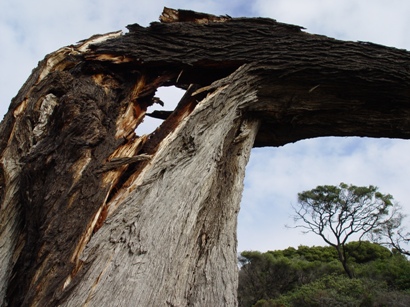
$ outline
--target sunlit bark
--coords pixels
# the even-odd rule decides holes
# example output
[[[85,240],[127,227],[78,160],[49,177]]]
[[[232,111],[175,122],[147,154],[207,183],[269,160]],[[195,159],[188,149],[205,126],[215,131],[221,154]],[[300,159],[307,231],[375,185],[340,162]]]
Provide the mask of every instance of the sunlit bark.
[[[160,22],[146,28],[131,24],[128,34],[117,32],[95,36],[74,46],[65,47],[47,56],[34,71],[13,101],[0,127],[0,201],[0,299],[4,306],[235,306],[237,281],[236,250],[236,220],[239,209],[245,168],[252,146],[278,146],[305,138],[329,135],[348,135],[409,138],[410,134],[409,118],[410,54],[406,51],[371,44],[344,42],[303,32],[300,27],[278,23],[269,19],[234,19],[191,12],[165,9]],[[136,136],[134,130],[142,121],[149,106],[157,101],[154,97],[157,87],[172,85],[185,89],[186,93],[177,107],[150,136]]]

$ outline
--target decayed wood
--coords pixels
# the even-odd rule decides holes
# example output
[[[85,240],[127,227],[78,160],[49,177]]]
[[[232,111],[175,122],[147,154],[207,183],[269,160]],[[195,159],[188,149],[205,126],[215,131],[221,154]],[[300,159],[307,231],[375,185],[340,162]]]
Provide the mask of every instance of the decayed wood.
[[[409,120],[410,52],[366,43],[343,42],[303,32],[300,27],[278,23],[269,19],[236,19],[186,11],[165,9],[160,21],[147,28],[131,25],[127,34],[116,32],[95,36],[74,46],[65,47],[47,56],[34,71],[13,101],[0,127],[0,301],[6,306],[236,306],[236,219],[239,208],[245,166],[252,146],[276,146],[310,137],[330,135],[348,135],[410,138]],[[153,134],[139,137],[133,131],[142,121],[149,106],[160,102],[154,95],[158,86],[176,85],[187,90],[174,112],[159,114],[165,121]]]
[[[238,86],[243,78],[235,80],[227,80],[227,85],[217,90],[201,101],[200,105],[164,140],[160,148],[144,169],[144,174],[127,184],[127,189],[111,201],[119,208],[89,242],[82,259],[87,265],[84,275],[80,277],[81,287],[76,287],[64,301],[64,306],[76,306],[86,302],[93,306],[107,305],[106,289],[111,287],[116,295],[110,299],[110,305],[125,306],[131,302],[137,306],[157,305],[182,306],[234,306],[236,302],[236,216],[238,212],[245,168],[257,130],[258,122],[253,120],[243,120],[238,114],[239,108],[256,100],[255,89]],[[247,135],[240,140],[236,139],[239,134]],[[184,183],[175,185],[182,179]]]
[[[255,146],[278,146],[305,138],[319,136],[345,135],[408,138],[408,112],[410,68],[410,54],[406,51],[363,42],[356,43],[336,40],[323,36],[303,32],[301,27],[279,23],[268,18],[242,18],[232,19],[224,16],[217,22],[208,21],[202,16],[197,17],[202,21],[198,23],[192,22],[154,23],[148,28],[132,25],[128,26],[130,32],[115,40],[109,40],[93,47],[93,52],[86,57],[103,61],[117,61],[122,55],[127,54],[127,61],[133,61],[143,66],[155,67],[163,64],[163,58],[172,70],[174,66],[180,77],[172,82],[180,86],[191,83],[205,84],[217,76],[225,76],[244,63],[257,63],[261,66],[255,70],[255,74],[264,75],[265,83],[260,85],[259,96],[267,103],[261,104],[256,108],[263,119],[261,130],[256,139]],[[178,14],[165,12],[172,17],[166,20],[178,21]],[[182,14],[182,20],[192,20],[186,12]],[[329,117],[336,117],[330,121]]]

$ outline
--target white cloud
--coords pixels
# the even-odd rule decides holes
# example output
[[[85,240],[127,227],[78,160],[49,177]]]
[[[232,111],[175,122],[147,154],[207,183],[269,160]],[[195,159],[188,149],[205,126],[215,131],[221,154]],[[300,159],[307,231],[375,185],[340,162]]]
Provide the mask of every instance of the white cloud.
[[[312,0],[308,1],[302,0],[256,0],[253,6],[255,13],[265,16],[277,19],[278,21],[301,25],[305,27],[308,32],[322,34],[346,40],[355,40],[370,41],[387,45],[410,49],[410,40],[407,34],[410,23],[408,18],[410,11],[410,2],[403,0],[384,1],[384,0],[363,1],[353,0]]]
[[[2,47],[0,51],[0,62],[2,69],[0,73],[0,113],[4,114],[11,98],[15,96],[31,71],[45,55],[63,46],[72,44],[98,33],[104,33],[124,29],[126,25],[137,22],[146,26],[149,22],[157,20],[162,11],[165,1],[148,1],[143,5],[134,1],[91,1],[73,0],[69,2],[52,0],[27,1],[23,0],[1,1],[0,6],[0,43]]]
[[[240,1],[231,9],[228,9],[232,6],[220,1],[166,1],[162,0],[138,1],[125,0],[121,1],[102,0],[98,1],[92,0],[73,0],[69,2],[58,0],[43,0],[33,1],[19,0],[9,1],[0,1],[0,55],[0,63],[2,70],[0,74],[0,114],[4,114],[11,100],[17,93],[31,71],[45,55],[63,46],[72,44],[98,33],[105,33],[118,30],[125,30],[126,25],[136,23],[147,27],[150,22],[158,20],[164,6],[175,8],[182,8],[208,12],[215,14],[232,14],[239,5],[246,1]]]
[[[406,212],[410,212],[410,190],[406,187],[410,182],[408,175],[410,171],[410,159],[407,154],[410,150],[410,142],[405,140],[374,139],[366,138],[317,138],[286,145],[280,148],[262,149],[254,149],[248,168],[245,181],[245,189],[239,221],[240,238],[252,237],[252,239],[239,239],[239,250],[262,250],[284,248],[301,244],[324,244],[319,237],[302,235],[298,229],[285,229],[284,224],[293,225],[292,218],[293,212],[291,204],[297,204],[297,193],[314,188],[318,185],[337,185],[341,182],[361,186],[376,185],[382,193],[388,193],[393,195],[396,201],[400,202]]]
[[[267,250],[302,244],[324,244],[319,237],[312,235],[301,235],[298,230],[285,229],[284,224],[292,224],[290,203],[295,203],[297,193],[324,184],[337,184],[342,181],[358,185],[377,185],[383,193],[390,193],[402,204],[406,212],[410,212],[410,194],[407,187],[410,182],[407,175],[410,171],[408,153],[410,149],[410,142],[406,141],[350,138],[344,139],[334,138],[308,140],[288,145],[282,148],[254,150],[248,169],[245,192],[239,222],[239,250],[250,249]],[[374,1],[336,0],[332,1],[318,0],[305,1],[301,0],[259,0],[254,3],[253,8],[256,15],[270,17],[280,21],[304,26],[308,32],[323,34],[340,39],[369,41],[401,48],[410,49],[410,39],[408,34],[410,6],[409,1]],[[257,197],[253,193],[261,193]],[[270,218],[272,223],[266,222]]]

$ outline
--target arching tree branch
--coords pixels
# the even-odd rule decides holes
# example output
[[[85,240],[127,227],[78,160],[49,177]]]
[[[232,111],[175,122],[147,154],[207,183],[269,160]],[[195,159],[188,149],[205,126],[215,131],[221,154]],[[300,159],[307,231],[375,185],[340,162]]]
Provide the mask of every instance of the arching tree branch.
[[[62,48],[46,56],[35,69],[12,102],[0,128],[0,300],[11,306],[116,306],[134,304],[142,306],[219,306],[234,306],[236,302],[236,222],[246,161],[253,146],[278,146],[306,138],[332,135],[410,138],[409,116],[410,52],[367,43],[345,42],[303,32],[301,27],[283,24],[267,18],[233,18],[179,10],[165,9],[160,21],[145,28],[135,24],[128,26],[129,33],[115,32],[94,36],[75,45]],[[149,107],[157,101],[154,95],[158,87],[173,85],[185,89],[186,93],[177,107],[153,134],[142,136],[135,135],[135,129],[143,120]]]

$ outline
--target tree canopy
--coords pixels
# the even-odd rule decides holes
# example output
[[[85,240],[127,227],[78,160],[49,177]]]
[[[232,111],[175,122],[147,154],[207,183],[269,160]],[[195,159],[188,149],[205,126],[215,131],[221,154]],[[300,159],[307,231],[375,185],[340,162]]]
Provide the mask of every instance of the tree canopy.
[[[410,232],[406,227],[403,222],[406,217],[407,216],[400,212],[400,207],[396,205],[393,209],[391,216],[392,217],[371,232],[371,236],[372,240],[380,244],[391,247],[396,251],[407,256],[410,256]]]
[[[361,187],[342,183],[338,186],[333,186],[329,185],[319,186],[311,190],[302,192],[298,194],[298,206],[294,207],[296,214],[294,217],[295,222],[303,222],[295,226],[304,229],[304,232],[312,232],[322,237],[325,242],[336,249],[339,258],[348,276],[352,279],[352,273],[347,263],[347,258],[345,246],[349,239],[356,236],[359,241],[366,235],[386,222],[389,212],[389,208],[393,206],[393,197],[389,194],[383,194],[379,192],[377,187],[371,185],[367,187]]]
[[[392,253],[389,249],[378,244],[367,241],[353,241],[346,244],[346,249],[349,263],[354,271],[355,278],[351,279],[347,277],[339,260],[336,250],[331,246],[300,246],[296,248],[290,247],[283,250],[268,251],[264,253],[256,251],[243,251],[240,258],[242,264],[239,274],[238,300],[240,307],[259,306],[259,307],[310,306],[407,306],[410,299],[410,263],[402,254]]]

